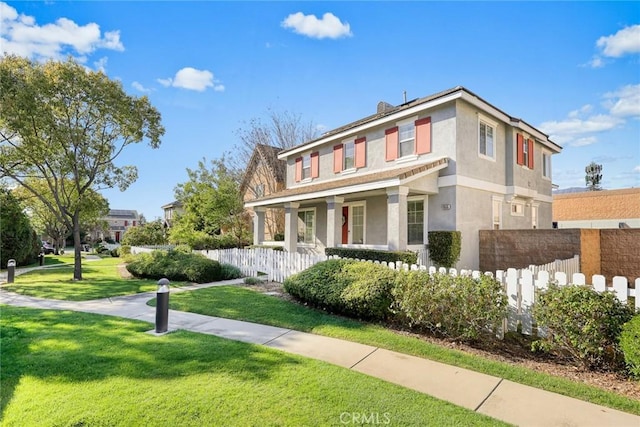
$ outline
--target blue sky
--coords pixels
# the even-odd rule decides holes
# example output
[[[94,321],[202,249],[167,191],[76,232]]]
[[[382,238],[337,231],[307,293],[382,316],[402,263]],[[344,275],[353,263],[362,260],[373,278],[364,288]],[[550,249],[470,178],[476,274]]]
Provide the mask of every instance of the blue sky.
[[[147,95],[162,115],[166,132],[161,147],[154,151],[144,144],[128,148],[118,159],[119,165],[134,164],[139,168],[139,179],[125,191],[103,191],[113,209],[136,209],[150,220],[162,215],[161,206],[173,200],[175,185],[187,179],[186,168],[196,168],[200,158],[215,159],[238,143],[237,131],[254,118],[265,118],[269,109],[297,114],[326,131],[374,113],[378,101],[401,104],[404,90],[410,100],[462,85],[512,116],[519,117],[544,131],[565,149],[553,158],[553,181],[561,188],[584,186],[584,167],[593,160],[603,165],[603,188],[640,187],[640,2],[181,2],[0,2],[0,50],[42,60],[72,55],[91,69],[102,69],[132,95]]]

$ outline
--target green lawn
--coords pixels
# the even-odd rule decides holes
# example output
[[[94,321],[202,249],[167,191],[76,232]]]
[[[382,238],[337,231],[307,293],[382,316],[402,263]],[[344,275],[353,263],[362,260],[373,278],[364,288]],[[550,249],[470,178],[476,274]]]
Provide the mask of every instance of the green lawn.
[[[73,256],[66,254],[60,257],[49,256],[53,262],[58,261],[60,266],[35,270],[15,277],[14,283],[4,285],[3,289],[25,295],[50,299],[77,301],[83,301],[130,294],[153,291],[157,290],[157,281],[136,279],[122,279],[118,272],[117,265],[123,263],[122,259],[109,257],[98,260],[83,260],[83,281],[73,281]],[[182,282],[172,282],[170,286],[175,287],[184,286]]]
[[[227,340],[213,336],[180,331],[159,337],[144,333],[153,327],[148,323],[92,314],[0,306],[1,365],[0,412],[3,426],[213,426],[288,425],[293,426],[340,425],[356,416],[374,416],[393,425],[503,425],[500,422],[429,396],[352,371],[322,362],[284,353],[270,348]]]
[[[170,295],[170,308],[177,310],[266,324],[348,340],[430,359],[507,379],[513,381],[628,412],[640,415],[640,401],[634,400],[581,383],[486,359],[438,346],[417,338],[399,334],[377,325],[357,321],[315,310],[274,297],[262,294],[249,289],[231,286],[222,286]]]

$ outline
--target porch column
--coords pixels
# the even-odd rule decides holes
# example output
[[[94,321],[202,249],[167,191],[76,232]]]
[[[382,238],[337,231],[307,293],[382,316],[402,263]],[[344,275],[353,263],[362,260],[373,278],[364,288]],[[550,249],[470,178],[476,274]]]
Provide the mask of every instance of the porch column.
[[[285,204],[285,238],[284,247],[285,251],[294,253],[297,252],[298,213],[299,203],[292,203],[294,202]]]
[[[265,222],[265,215],[266,209],[259,207],[255,207],[253,217],[253,245],[259,245],[264,242]]]
[[[407,196],[410,190],[406,187],[399,186],[399,187],[387,189],[387,242],[389,250],[404,250],[407,246]]]
[[[336,247],[342,243],[342,206],[344,201],[343,197],[332,196],[326,198],[327,206],[327,232],[326,247],[330,248],[332,247]]]

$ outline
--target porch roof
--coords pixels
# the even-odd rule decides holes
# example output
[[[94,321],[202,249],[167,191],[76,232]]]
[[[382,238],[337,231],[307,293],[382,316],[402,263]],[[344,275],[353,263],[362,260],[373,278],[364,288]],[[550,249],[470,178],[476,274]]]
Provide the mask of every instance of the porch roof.
[[[436,172],[448,166],[448,158],[444,157],[427,163],[392,169],[344,178],[303,185],[270,194],[262,198],[245,203],[245,207],[252,207],[267,206],[316,198],[333,196],[386,188],[401,185],[419,178]]]

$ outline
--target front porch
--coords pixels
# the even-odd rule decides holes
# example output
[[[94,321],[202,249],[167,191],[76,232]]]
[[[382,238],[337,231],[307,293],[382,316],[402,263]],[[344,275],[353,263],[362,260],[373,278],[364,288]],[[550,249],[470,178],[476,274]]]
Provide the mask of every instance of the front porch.
[[[445,158],[430,163],[389,172],[338,180],[298,187],[275,194],[268,200],[256,201],[250,204],[254,211],[254,245],[262,245],[265,237],[265,208],[285,208],[285,234],[284,249],[289,252],[312,253],[323,253],[326,247],[352,247],[391,250],[419,250],[425,247],[427,238],[430,197],[438,194],[438,171],[446,167],[449,161]]]

